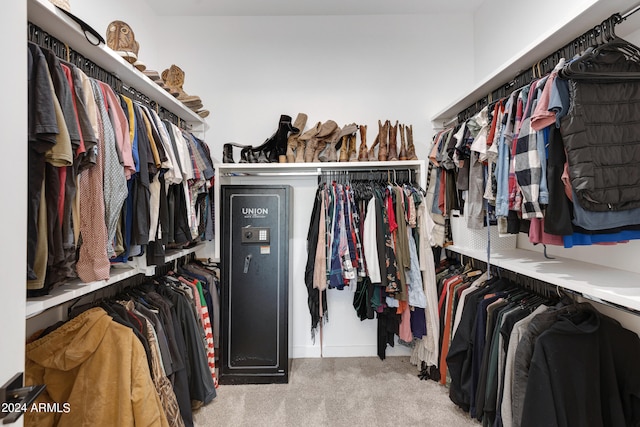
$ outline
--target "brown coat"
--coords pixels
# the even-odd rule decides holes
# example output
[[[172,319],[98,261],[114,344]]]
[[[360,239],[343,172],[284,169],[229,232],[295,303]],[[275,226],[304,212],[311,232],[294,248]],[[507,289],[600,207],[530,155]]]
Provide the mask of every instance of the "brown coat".
[[[123,427],[128,426],[169,426],[152,381],[143,346],[130,329],[113,321],[102,308],[93,308],[81,314],[42,338],[26,345],[26,385],[46,384],[46,389],[34,403],[58,403],[59,411],[40,412],[28,411],[25,415],[25,425],[42,427],[51,426]]]

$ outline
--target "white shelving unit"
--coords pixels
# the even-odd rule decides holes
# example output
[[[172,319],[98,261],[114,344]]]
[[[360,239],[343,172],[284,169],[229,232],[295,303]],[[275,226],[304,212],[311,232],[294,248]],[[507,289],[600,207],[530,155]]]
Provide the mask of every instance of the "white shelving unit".
[[[183,104],[104,44],[97,46],[92,45],[86,40],[85,35],[80,26],[68,16],[59,10],[49,0],[27,0],[27,14],[28,20],[59,40],[66,43],[71,48],[104,69],[114,74],[125,84],[144,94],[161,106],[184,120],[189,130],[203,137],[208,127],[206,121]],[[72,281],[53,290],[49,295],[28,299],[26,303],[26,318],[30,319],[48,310],[72,300],[108,287],[139,274],[150,276],[155,273],[155,266],[147,266],[142,258],[131,262],[112,266],[109,279],[88,283],[84,283],[79,280]],[[181,250],[168,250],[164,262],[170,262],[195,252],[203,248],[204,242],[189,249]]]
[[[581,261],[554,256],[554,259],[546,259],[543,254],[523,249],[491,250],[490,266],[494,266],[556,285],[561,288],[576,292],[591,301],[609,303],[636,311],[640,313],[640,274],[617,269],[608,268]],[[483,250],[473,250],[454,246],[445,248],[462,255],[487,262],[487,253]]]
[[[415,172],[418,183],[422,188],[426,188],[426,162],[422,160],[414,160],[410,161],[336,162],[292,163],[218,163],[214,166],[216,179],[214,189],[215,205],[220,207],[220,185],[242,184],[242,177],[268,177],[272,178],[281,176],[285,180],[295,179],[295,177],[312,176],[322,176],[325,172],[336,171],[358,172],[371,171],[389,171],[389,178],[393,180],[393,171],[411,170]],[[215,236],[220,236],[220,209],[216,209],[215,216]],[[219,261],[220,257],[220,238],[215,239],[214,260]]]
[[[496,249],[492,248],[490,252],[490,265],[556,285],[561,288],[578,293],[589,300],[624,309],[632,313],[640,314],[640,274],[633,272],[554,255],[554,259],[546,259],[542,253],[522,248],[508,249]],[[522,49],[476,85],[431,117],[434,128],[441,128],[463,110],[501,86],[509,82],[521,72],[562,47],[615,13],[624,14],[639,3],[620,0],[602,1],[587,1],[567,22],[560,22],[554,27],[540,34],[538,38]],[[486,262],[488,257],[486,249],[480,250],[470,249],[453,245],[445,249]],[[622,37],[626,35],[624,24],[617,28],[615,33]],[[606,257],[607,248],[602,248],[603,257]],[[640,333],[640,327],[634,324],[634,330]],[[635,30],[627,27],[626,31]]]
[[[118,264],[111,267],[109,279],[86,283],[79,280],[75,280],[65,284],[53,290],[49,295],[27,299],[26,306],[26,318],[28,319],[37,315],[48,309],[52,308],[72,300],[89,294],[111,286],[136,275],[141,274],[148,276],[154,275],[156,270],[156,266],[148,266],[141,260],[125,264]],[[165,263],[169,263],[182,257],[196,252],[205,244],[203,243],[188,249],[168,251],[165,257]]]
[[[510,81],[521,72],[528,69],[534,64],[565,45],[616,12],[624,13],[636,3],[623,0],[611,0],[607,1],[593,1],[568,21],[560,23],[555,27],[544,32],[534,41],[523,48],[501,66],[496,68],[493,73],[485,78],[468,91],[443,108],[431,118],[435,128],[441,128],[443,124],[451,120],[460,112],[491,92]],[[618,34],[624,35],[622,31],[615,30]]]
[[[192,131],[204,133],[209,127],[204,119],[191,110],[133,66],[104,44],[97,46],[91,45],[86,39],[84,33],[78,24],[65,14],[59,10],[49,0],[27,0],[28,20],[53,36],[66,43],[74,50],[92,61],[97,65],[117,76],[123,83],[130,86],[143,93],[159,104],[185,121]]]

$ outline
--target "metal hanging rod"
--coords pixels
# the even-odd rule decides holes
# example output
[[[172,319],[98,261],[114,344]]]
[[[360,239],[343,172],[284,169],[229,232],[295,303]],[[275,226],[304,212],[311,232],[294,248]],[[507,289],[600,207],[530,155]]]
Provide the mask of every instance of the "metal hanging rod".
[[[608,307],[623,311],[636,316],[640,316],[640,312],[639,310],[593,296],[582,292],[567,288],[557,284],[553,283],[534,277],[530,276],[507,269],[501,266],[492,265],[471,255],[460,254],[454,251],[451,251],[446,248],[448,252],[446,253],[455,252],[463,261],[465,257],[478,261],[481,263],[498,272],[498,276],[502,276],[501,271],[515,274],[517,276],[527,278],[554,288],[559,296],[561,292],[565,294],[580,297],[592,302],[598,303]],[[503,275],[508,276],[508,273]]]
[[[336,175],[344,175],[386,173],[393,171],[398,172],[404,172],[408,171],[414,175],[417,171],[417,167],[397,165],[399,166],[394,166],[382,167],[378,169],[362,169],[358,168],[350,169],[332,169],[331,167],[325,168],[318,168],[312,171],[306,171],[302,170],[294,171],[264,172],[256,171],[256,172],[245,170],[246,171],[228,172],[221,172],[219,176],[226,177],[250,177],[254,176],[263,177],[299,176],[313,176]]]
[[[289,172],[224,172],[219,175],[226,177],[247,177],[256,176],[269,177],[292,176],[319,176],[323,173],[319,171],[293,171]]]
[[[86,75],[96,80],[102,81],[112,87],[115,92],[131,98],[132,99],[153,109],[162,119],[167,120],[182,128],[186,129],[186,121],[175,114],[167,110],[149,97],[141,92],[131,87],[126,85],[115,75],[99,66],[89,59],[79,53],[67,44],[48,33],[36,24],[28,22],[28,40],[36,44],[42,48],[51,50],[58,58],[69,63],[83,71]]]
[[[621,21],[626,20],[627,18],[640,10],[640,4],[637,5],[628,11],[621,15]]]
[[[549,73],[557,64],[561,57],[569,58],[580,53],[580,50],[588,47],[588,44],[597,40],[593,36],[604,27],[615,26],[626,19],[633,14],[640,10],[640,3],[623,14],[617,13],[612,15],[595,28],[591,28],[562,47],[518,74],[511,81],[507,82],[458,113],[456,118],[446,123],[445,128],[453,125],[464,122],[492,103],[505,98],[514,90],[525,86],[535,80]]]

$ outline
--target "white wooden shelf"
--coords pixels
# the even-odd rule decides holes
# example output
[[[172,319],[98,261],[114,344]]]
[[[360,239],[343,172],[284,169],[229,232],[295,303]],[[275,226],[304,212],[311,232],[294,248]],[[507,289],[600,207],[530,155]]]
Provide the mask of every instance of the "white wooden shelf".
[[[55,288],[49,295],[27,299],[26,306],[26,318],[32,317],[50,308],[54,307],[63,303],[99,290],[136,275],[140,273],[137,268],[129,267],[119,267],[121,268],[111,267],[110,279],[86,283],[79,280],[75,280]]]
[[[580,261],[554,256],[554,259],[546,259],[542,253],[521,249],[491,251],[490,265],[502,268],[529,277],[553,284],[565,289],[576,292],[588,299],[599,302],[609,303],[635,311],[640,313],[640,274],[623,270],[610,268]],[[452,245],[445,249],[486,262],[487,254],[485,250],[472,250]]]
[[[142,274],[149,276],[155,274],[155,266],[147,266],[141,258],[136,258],[134,262],[123,264],[116,264],[111,267],[109,279],[86,283],[79,280],[75,280],[55,288],[49,295],[27,299],[26,306],[26,318],[28,319],[41,313],[46,310],[60,305],[64,303],[99,290],[113,285],[138,274]],[[202,247],[205,243],[200,243],[188,249],[176,250],[168,250],[165,258],[165,263],[171,262],[195,252]]]
[[[355,162],[324,162],[302,163],[217,163],[216,168],[222,173],[236,173],[240,174],[244,172],[289,172],[293,173],[302,172],[320,173],[324,171],[352,170],[356,172],[360,170],[383,170],[388,169],[393,170],[412,169],[414,170],[425,166],[425,160],[408,160],[404,161],[377,161]]]
[[[191,110],[137,69],[104,44],[93,46],[86,39],[84,33],[78,24],[58,9],[49,0],[28,0],[27,5],[28,20],[37,25],[48,33],[69,45],[73,49],[104,69],[114,74],[125,84],[134,88],[147,96],[169,111],[186,121],[189,126],[195,131],[206,131],[208,126],[204,119]]]
[[[523,46],[522,50],[513,56],[491,74],[461,96],[432,116],[431,120],[436,128],[440,128],[445,123],[456,117],[458,113],[513,79],[521,72],[528,69],[534,64],[561,48],[574,39],[617,12],[624,13],[635,3],[624,0],[592,1],[586,2],[584,7],[579,11],[567,22],[561,22],[540,35],[537,39],[527,46]],[[623,32],[616,30],[616,34],[623,35]]]
[[[426,188],[426,160],[408,160],[404,161],[377,161],[355,162],[322,162],[300,163],[218,163],[214,164],[216,177],[214,189],[215,206],[221,207],[220,189],[221,185],[242,184],[242,177],[268,177],[276,180],[281,176],[284,184],[292,183],[291,178],[297,176],[321,176],[324,172],[339,171],[363,172],[368,171],[395,171],[412,170],[417,173],[416,179],[421,188]],[[221,219],[220,214],[221,208],[216,208],[215,213],[215,232],[214,261],[220,261],[220,227]]]

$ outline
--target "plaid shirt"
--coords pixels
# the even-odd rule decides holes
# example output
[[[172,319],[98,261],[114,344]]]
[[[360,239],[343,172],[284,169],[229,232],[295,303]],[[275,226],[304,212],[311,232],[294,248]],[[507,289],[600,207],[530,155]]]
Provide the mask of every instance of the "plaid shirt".
[[[531,118],[536,90],[537,81],[534,81],[531,85],[528,96],[523,118],[517,140],[515,142],[514,170],[518,185],[522,195],[522,216],[527,219],[534,218],[544,218],[539,203],[540,186],[542,171],[541,161],[537,145],[537,135],[535,130],[530,127]]]

